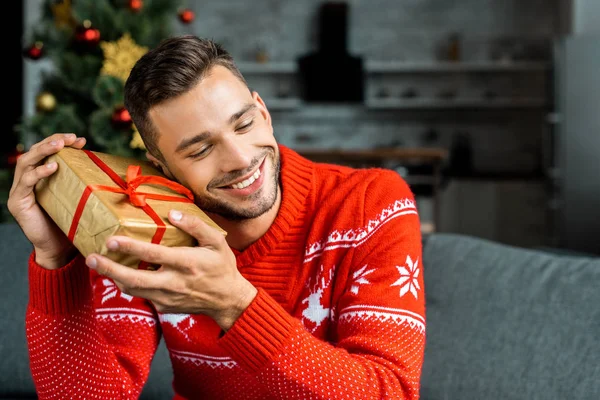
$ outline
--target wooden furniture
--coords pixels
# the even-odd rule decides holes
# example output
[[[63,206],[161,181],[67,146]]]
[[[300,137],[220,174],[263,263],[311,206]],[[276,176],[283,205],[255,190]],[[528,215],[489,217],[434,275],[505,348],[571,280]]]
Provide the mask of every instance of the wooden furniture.
[[[442,173],[442,166],[448,155],[447,149],[438,148],[377,148],[375,149],[295,149],[299,154],[313,161],[345,165],[358,168],[378,167],[399,170],[405,170],[411,166],[421,166],[430,167],[430,173],[418,174],[401,174],[409,185],[431,185],[433,205],[433,223],[422,223],[422,230],[428,233],[436,231],[440,221],[440,189]]]

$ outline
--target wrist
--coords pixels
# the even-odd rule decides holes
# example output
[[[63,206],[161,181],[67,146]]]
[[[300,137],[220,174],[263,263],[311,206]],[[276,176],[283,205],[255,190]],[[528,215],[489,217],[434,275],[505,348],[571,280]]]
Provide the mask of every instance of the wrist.
[[[253,301],[259,291],[248,281],[244,279],[240,289],[231,292],[235,295],[234,296],[229,303],[231,305],[224,310],[223,310],[215,320],[223,331],[228,331],[240,317]]]
[[[58,254],[51,255],[44,252],[34,248],[35,258],[35,262],[40,266],[46,269],[51,270],[55,270],[61,268],[65,266],[75,257],[77,253],[75,247],[71,247]]]

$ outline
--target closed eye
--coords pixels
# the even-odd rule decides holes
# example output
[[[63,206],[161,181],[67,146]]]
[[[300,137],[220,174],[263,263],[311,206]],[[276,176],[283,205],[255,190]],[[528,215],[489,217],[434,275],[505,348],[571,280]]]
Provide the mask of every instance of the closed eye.
[[[210,145],[203,148],[203,149],[196,153],[189,155],[190,158],[199,158],[203,157],[207,155],[212,146],[213,145]]]
[[[250,120],[250,121],[243,125],[237,128],[236,131],[242,131],[250,128],[253,124],[253,120]]]

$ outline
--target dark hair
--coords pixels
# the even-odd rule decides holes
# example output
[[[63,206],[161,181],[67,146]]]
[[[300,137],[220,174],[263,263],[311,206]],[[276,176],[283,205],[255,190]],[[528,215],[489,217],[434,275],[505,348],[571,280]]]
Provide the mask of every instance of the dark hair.
[[[150,108],[170,99],[177,97],[191,90],[210,70],[213,66],[218,65],[225,67],[246,84],[245,80],[235,64],[231,55],[220,45],[212,40],[200,38],[192,35],[185,35],[166,38],[139,59],[132,69],[125,84],[124,103],[149,152],[156,157],[164,161],[163,157],[157,146],[158,134],[148,115]]]

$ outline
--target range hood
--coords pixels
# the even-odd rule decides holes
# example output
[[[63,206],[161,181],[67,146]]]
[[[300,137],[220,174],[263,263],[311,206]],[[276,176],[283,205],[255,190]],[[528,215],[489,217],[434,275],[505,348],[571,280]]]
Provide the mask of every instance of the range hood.
[[[364,97],[363,59],[359,57],[350,55],[347,48],[348,4],[344,2],[327,2],[322,4],[319,11],[318,38],[318,47],[317,51],[298,58],[298,63],[303,101],[310,102],[362,102]]]

